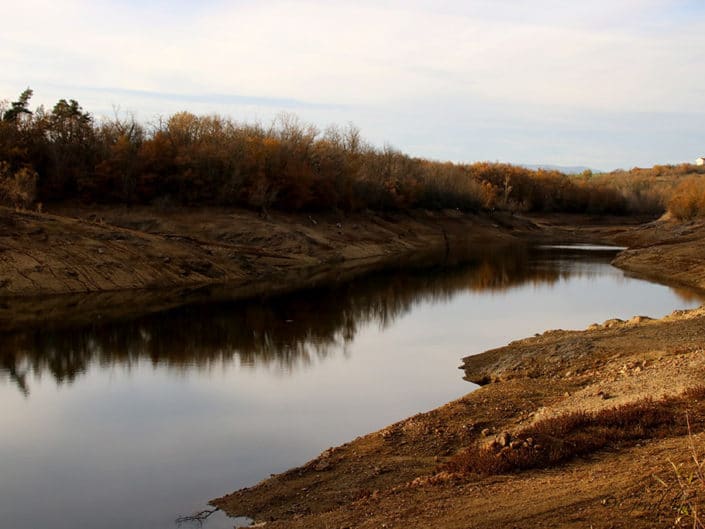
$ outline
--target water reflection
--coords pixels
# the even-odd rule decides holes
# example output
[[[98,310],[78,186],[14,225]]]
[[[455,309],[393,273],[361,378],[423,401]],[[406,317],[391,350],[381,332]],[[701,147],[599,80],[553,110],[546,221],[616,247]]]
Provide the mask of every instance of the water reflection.
[[[423,262],[350,282],[320,285],[303,293],[206,304],[205,298],[225,291],[112,293],[44,299],[35,307],[31,301],[0,303],[0,432],[0,512],[5,526],[19,529],[93,527],[174,529],[175,517],[204,509],[207,500],[308,460],[325,449],[420,411],[433,408],[472,390],[457,368],[462,358],[550,328],[583,328],[595,321],[644,314],[656,317],[690,305],[666,287],[632,279],[608,264],[614,253],[564,249],[490,248],[467,255]],[[234,521],[210,517],[203,529],[232,527]]]
[[[30,395],[30,376],[50,375],[58,384],[71,384],[92,365],[129,367],[147,359],[155,366],[178,370],[205,369],[236,363],[242,366],[274,368],[282,374],[305,367],[334,354],[346,354],[346,346],[353,341],[361,327],[373,323],[384,329],[419,303],[446,301],[461,293],[483,291],[500,292],[522,285],[552,284],[572,276],[588,276],[596,274],[594,263],[606,263],[614,254],[614,250],[584,251],[574,248],[532,248],[514,246],[476,250],[442,265],[424,266],[404,271],[391,270],[343,284],[329,285],[290,295],[226,303],[189,305],[159,313],[110,322],[101,321],[70,328],[42,328],[0,335],[3,345],[0,355],[0,373],[12,381],[23,394]]]

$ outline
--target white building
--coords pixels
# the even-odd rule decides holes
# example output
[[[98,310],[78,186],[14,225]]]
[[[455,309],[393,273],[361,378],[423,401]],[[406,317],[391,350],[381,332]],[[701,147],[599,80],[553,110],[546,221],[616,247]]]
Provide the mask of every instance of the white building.
[[[701,166],[705,165],[705,157],[700,157],[695,160],[695,165],[700,166]]]

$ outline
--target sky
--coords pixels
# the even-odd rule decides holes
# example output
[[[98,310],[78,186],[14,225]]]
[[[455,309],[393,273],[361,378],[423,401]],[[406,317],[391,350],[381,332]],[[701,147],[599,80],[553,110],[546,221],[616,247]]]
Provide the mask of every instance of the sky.
[[[705,0],[593,0],[586,2],[563,0],[326,0],[277,1],[163,0],[25,0],[1,6],[2,30],[0,34],[0,99],[12,100],[29,85],[34,91],[33,105],[52,106],[60,98],[75,99],[97,117],[128,111],[146,123],[185,109],[198,114],[218,113],[240,121],[269,123],[280,112],[292,113],[322,129],[331,124],[355,124],[367,140],[378,146],[388,144],[414,156],[459,162],[494,161],[527,164],[581,165],[603,170],[689,161],[705,153]]]

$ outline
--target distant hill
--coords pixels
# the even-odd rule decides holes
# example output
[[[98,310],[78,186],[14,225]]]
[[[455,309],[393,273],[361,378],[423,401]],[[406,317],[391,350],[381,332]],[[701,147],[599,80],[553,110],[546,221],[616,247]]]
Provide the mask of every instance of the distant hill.
[[[588,167],[582,166],[565,166],[546,164],[536,164],[532,165],[526,164],[522,164],[521,166],[532,170],[536,170],[540,169],[551,170],[559,171],[566,174],[579,174],[587,170],[597,173],[602,172]]]

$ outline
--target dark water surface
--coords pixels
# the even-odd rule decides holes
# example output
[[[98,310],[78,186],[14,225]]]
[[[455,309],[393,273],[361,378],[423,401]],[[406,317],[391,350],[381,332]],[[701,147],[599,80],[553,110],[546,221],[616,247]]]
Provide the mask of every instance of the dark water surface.
[[[242,302],[195,305],[131,319],[64,328],[60,323],[0,336],[0,526],[15,529],[136,528],[173,529],[175,517],[205,508],[207,500],[309,460],[324,449],[458,397],[474,389],[457,369],[462,357],[552,328],[579,328],[614,317],[657,316],[703,303],[698,295],[631,278],[608,264],[615,252],[599,248],[544,247],[530,251],[523,248],[474,256],[466,263],[379,274],[345,284],[319,288],[292,295]],[[233,522],[220,515],[207,520],[206,528],[232,527]]]

